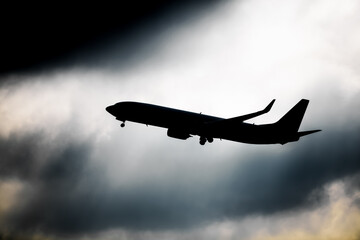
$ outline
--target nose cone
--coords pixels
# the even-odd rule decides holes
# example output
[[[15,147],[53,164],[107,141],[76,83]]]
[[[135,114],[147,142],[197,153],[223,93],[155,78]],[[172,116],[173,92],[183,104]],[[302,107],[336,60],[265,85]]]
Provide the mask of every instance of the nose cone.
[[[106,111],[113,115],[114,115],[114,106],[112,105],[107,107],[106,106]]]

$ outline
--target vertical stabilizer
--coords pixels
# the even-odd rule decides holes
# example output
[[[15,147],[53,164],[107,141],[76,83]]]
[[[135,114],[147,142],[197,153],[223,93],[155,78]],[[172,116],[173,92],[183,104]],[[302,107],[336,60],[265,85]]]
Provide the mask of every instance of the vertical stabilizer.
[[[283,129],[290,132],[297,132],[299,128],[306,110],[309,102],[310,101],[306,99],[302,99],[276,123]]]

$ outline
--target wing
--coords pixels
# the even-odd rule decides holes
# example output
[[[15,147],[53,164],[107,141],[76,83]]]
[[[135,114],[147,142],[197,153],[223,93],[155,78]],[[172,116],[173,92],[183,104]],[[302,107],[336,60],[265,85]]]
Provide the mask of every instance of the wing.
[[[226,123],[233,122],[242,122],[247,120],[258,116],[266,113],[269,112],[273,105],[275,101],[275,99],[273,99],[267,106],[267,107],[263,109],[263,110],[248,114],[232,118],[227,119],[214,122],[207,123],[210,124],[214,124],[222,122],[228,122]]]
[[[269,112],[273,105],[275,101],[275,99],[273,99],[267,106],[267,107],[260,111],[236,117],[222,120],[211,122],[206,123],[203,127],[203,131],[212,131],[216,129],[221,129],[224,127],[232,126],[233,124],[237,124],[244,121],[258,116],[266,113]]]
[[[263,109],[263,110],[248,114],[232,118],[225,120],[227,121],[231,121],[242,122],[247,120],[258,116],[266,113],[269,112],[273,105],[275,101],[275,99],[273,99],[268,105],[267,107]]]

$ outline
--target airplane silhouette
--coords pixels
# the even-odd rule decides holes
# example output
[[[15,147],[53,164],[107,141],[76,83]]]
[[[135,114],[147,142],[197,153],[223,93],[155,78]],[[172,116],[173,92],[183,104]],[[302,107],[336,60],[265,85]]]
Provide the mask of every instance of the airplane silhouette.
[[[165,107],[150,104],[135,102],[120,102],[106,108],[109,113],[116,117],[117,120],[122,121],[121,127],[125,127],[125,121],[130,121],[169,129],[166,134],[170,137],[185,140],[194,135],[200,136],[200,144],[203,145],[207,142],[211,143],[216,138],[251,144],[284,144],[297,141],[303,136],[317,132],[322,130],[315,130],[298,132],[302,120],[309,102],[309,100],[303,99],[301,100],[277,122],[270,124],[255,125],[243,122],[263,114],[269,112],[276,99],[273,99],[264,110],[232,118],[227,119]]]

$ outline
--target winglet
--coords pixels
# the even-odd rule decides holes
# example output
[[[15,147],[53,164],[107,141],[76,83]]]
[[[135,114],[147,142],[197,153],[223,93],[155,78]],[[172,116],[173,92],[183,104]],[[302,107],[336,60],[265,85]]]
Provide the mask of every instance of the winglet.
[[[276,99],[273,99],[263,111],[265,112],[263,113],[265,113],[269,112],[273,105]]]

